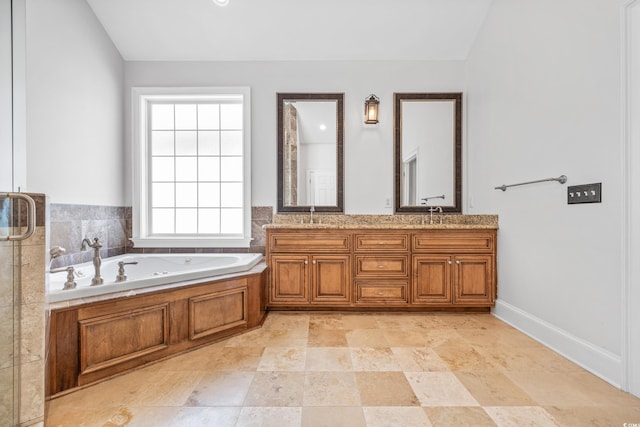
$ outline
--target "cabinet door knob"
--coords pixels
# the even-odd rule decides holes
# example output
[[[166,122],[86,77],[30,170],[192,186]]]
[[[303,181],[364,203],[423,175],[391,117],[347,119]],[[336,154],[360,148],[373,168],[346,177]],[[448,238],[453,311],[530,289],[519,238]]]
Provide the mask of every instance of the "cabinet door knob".
[[[450,261],[449,259],[448,264],[451,265],[452,263],[451,259]]]
[[[308,265],[308,260],[305,260],[304,263],[306,265]]]
[[[460,264],[460,261],[458,260],[456,260],[456,264]]]
[[[316,264],[316,260],[313,260],[312,263],[315,264]]]

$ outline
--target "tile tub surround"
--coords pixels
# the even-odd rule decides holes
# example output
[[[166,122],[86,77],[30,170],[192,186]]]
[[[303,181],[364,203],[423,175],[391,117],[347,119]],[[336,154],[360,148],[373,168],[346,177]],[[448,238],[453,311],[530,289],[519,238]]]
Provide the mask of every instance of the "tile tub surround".
[[[131,207],[119,207],[61,204],[51,204],[50,226],[51,230],[51,246],[61,246],[65,248],[67,253],[53,261],[52,268],[56,268],[91,261],[92,251],[81,251],[81,242],[84,237],[99,237],[104,247],[100,250],[103,258],[111,257],[128,253],[193,253],[252,252],[265,253],[265,233],[263,226],[272,222],[273,207],[252,207],[252,218],[251,222],[253,239],[249,248],[134,248],[129,238],[132,234],[132,212]]]
[[[277,228],[281,227],[294,228],[376,228],[427,229],[431,228],[454,229],[471,229],[475,228],[498,229],[498,215],[490,215],[442,214],[442,224],[440,224],[440,213],[433,213],[433,220],[434,224],[430,224],[430,214],[420,215],[350,215],[314,214],[314,224],[309,224],[310,214],[273,214],[273,222],[264,226],[270,228]]]
[[[101,254],[103,258],[124,254],[126,250],[131,221],[131,209],[126,207],[100,206],[69,204],[59,204],[51,203],[50,208],[50,238],[51,247],[60,246],[66,249],[66,254],[55,259],[52,263],[52,268],[56,268],[91,261],[93,250],[81,251],[82,240],[86,237],[92,239],[97,236],[102,244]]]
[[[14,380],[19,382],[19,401],[18,416],[20,425],[34,425],[43,421],[44,413],[45,322],[45,251],[47,235],[46,228],[46,197],[41,194],[29,194],[36,203],[36,226],[34,235],[23,241],[13,243],[4,241],[0,242],[0,272],[0,312],[2,312],[3,325],[0,329],[0,404],[0,419],[6,420],[10,417],[5,411],[13,404],[12,400],[13,392],[11,388]],[[17,227],[26,223],[24,203],[19,201],[13,207],[21,205],[20,209],[16,208],[11,217],[14,224],[8,224]],[[13,318],[14,324],[4,320]]]
[[[344,313],[270,312],[261,329],[216,343],[49,401],[46,425],[172,426],[183,425],[214,425],[218,427],[283,426],[368,426],[439,427],[462,426],[620,426],[640,422],[640,399],[620,391],[489,314],[413,313]]]

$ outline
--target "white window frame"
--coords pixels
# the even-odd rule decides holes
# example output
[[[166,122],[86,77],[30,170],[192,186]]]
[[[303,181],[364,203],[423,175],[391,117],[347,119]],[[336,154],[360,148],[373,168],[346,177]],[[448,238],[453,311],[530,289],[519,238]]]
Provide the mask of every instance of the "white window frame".
[[[251,108],[249,87],[132,87],[132,179],[133,183],[132,196],[132,241],[135,247],[142,248],[161,247],[159,248],[178,247],[199,248],[203,247],[224,248],[250,247],[251,236]],[[191,100],[195,102],[220,99],[226,95],[242,95],[243,101],[243,233],[216,236],[206,235],[201,237],[190,235],[154,236],[149,233],[149,203],[149,139],[147,121],[148,103],[154,101],[180,101]]]

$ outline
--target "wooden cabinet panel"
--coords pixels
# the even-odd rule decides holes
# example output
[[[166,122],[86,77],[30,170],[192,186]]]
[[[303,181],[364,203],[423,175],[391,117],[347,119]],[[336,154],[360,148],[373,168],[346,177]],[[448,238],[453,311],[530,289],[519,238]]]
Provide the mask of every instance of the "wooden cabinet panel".
[[[220,292],[216,292],[189,298],[189,339],[194,340],[214,334],[224,330],[239,327],[246,327],[247,323],[247,287]]]
[[[309,302],[309,282],[307,266],[308,266],[308,257],[305,255],[273,255],[270,260],[271,276],[272,276],[270,302],[272,303],[288,303],[304,304]]]
[[[302,233],[292,232],[290,233],[278,233],[270,234],[269,245],[270,243],[270,252],[300,252],[304,253],[321,252],[328,252],[332,253],[339,252],[347,252],[351,249],[350,240],[350,234],[341,232],[330,232]]]
[[[377,280],[373,281],[356,281],[356,293],[355,300],[356,304],[371,305],[404,305],[408,304],[408,285],[407,281],[388,281]]]
[[[422,255],[413,257],[413,275],[412,302],[416,304],[450,304],[452,301],[451,288],[452,279],[451,274],[451,257],[447,256],[437,256]]]
[[[408,264],[408,256],[376,255],[355,255],[356,277],[363,277],[372,276],[377,277],[382,276],[387,277],[391,276],[402,277],[407,277],[409,269]]]
[[[394,251],[409,251],[409,238],[408,234],[402,234],[390,233],[386,234],[380,233],[364,233],[362,234],[355,234],[354,238],[355,244],[355,251],[379,252]]]
[[[434,253],[451,252],[463,253],[472,252],[485,252],[494,250],[494,233],[489,231],[476,231],[444,230],[434,230],[427,233],[416,233],[413,237],[413,251],[420,252],[430,252]]]
[[[312,288],[311,301],[315,303],[350,303],[350,284],[351,280],[350,269],[350,257],[347,255],[339,255],[335,256],[312,256]]]
[[[494,299],[493,290],[493,258],[491,255],[460,255],[455,258],[454,281],[454,303],[461,303],[472,304],[483,303],[493,303]]]
[[[80,321],[80,374],[84,375],[99,370],[167,348],[169,344],[169,308],[167,303],[128,311],[121,312]]]

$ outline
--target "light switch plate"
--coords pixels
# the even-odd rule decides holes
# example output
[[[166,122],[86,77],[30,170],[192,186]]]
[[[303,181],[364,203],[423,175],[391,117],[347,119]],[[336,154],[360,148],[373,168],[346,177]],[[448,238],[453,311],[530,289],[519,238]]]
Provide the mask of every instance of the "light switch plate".
[[[594,183],[590,184],[587,184],[571,186],[568,186],[567,191],[567,196],[568,204],[595,203],[601,203],[602,183]]]

